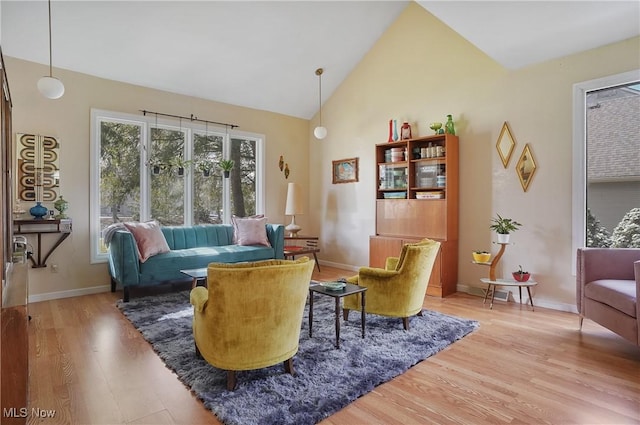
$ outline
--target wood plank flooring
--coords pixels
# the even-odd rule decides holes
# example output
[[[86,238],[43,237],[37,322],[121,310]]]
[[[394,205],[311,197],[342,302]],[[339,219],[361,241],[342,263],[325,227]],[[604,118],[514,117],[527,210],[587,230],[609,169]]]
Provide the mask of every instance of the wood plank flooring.
[[[441,352],[420,363],[401,376],[380,386],[321,423],[325,425],[369,424],[640,424],[640,349],[589,320],[585,320],[582,333],[578,331],[577,315],[539,308],[534,312],[524,305],[496,302],[492,311],[479,298],[463,294],[455,294],[444,299],[427,297],[424,308],[480,321],[479,329]],[[30,304],[30,409],[55,410],[55,416],[45,419],[30,414],[29,424],[214,424],[220,423],[164,365],[149,345],[113,304],[123,295],[121,291]],[[314,279],[326,281],[354,273],[322,265],[322,272],[314,271]]]

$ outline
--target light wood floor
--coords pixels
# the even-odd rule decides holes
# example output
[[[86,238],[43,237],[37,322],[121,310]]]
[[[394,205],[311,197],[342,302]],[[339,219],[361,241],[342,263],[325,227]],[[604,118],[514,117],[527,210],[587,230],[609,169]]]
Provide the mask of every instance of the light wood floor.
[[[427,298],[424,307],[445,313],[478,320],[481,324],[479,329],[395,379],[382,385],[324,421],[324,425],[341,424],[640,424],[640,349],[587,319],[580,334],[576,315],[538,308],[533,312],[527,307],[512,303],[495,303],[493,311],[482,305],[482,299],[464,294],[455,294],[444,299]],[[51,424],[220,424],[216,419],[164,365],[148,344],[113,304],[123,294],[107,293],[31,304],[30,347],[30,407],[55,411],[55,417],[44,420],[30,415],[28,423]],[[322,273],[314,272],[314,279],[329,280],[354,273],[323,266]]]

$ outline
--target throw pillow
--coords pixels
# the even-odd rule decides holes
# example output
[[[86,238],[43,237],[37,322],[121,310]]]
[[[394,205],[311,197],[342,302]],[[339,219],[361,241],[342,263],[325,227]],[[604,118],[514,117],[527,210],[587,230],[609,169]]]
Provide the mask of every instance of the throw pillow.
[[[125,227],[131,232],[136,242],[139,259],[143,263],[152,256],[157,254],[169,252],[170,249],[160,228],[159,223],[155,221],[142,223],[134,222],[128,222],[124,223]]]
[[[232,220],[234,231],[234,242],[238,245],[262,245],[271,247],[266,231],[266,226],[267,218],[262,215],[244,218],[233,216]]]

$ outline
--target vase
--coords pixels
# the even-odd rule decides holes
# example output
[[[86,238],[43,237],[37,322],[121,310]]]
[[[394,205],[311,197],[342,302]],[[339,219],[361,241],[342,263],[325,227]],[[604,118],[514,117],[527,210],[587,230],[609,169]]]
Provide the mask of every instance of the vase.
[[[63,196],[60,196],[58,200],[55,201],[54,206],[59,212],[59,213],[56,218],[60,219],[64,219],[68,218],[66,214],[65,213],[68,208],[69,204],[68,201],[63,198]]]
[[[399,138],[398,133],[397,124],[397,120],[393,120],[393,139],[394,141],[398,141]]]
[[[41,204],[41,202],[36,202],[36,205],[30,208],[29,213],[36,219],[42,219],[48,213],[48,209]]]
[[[388,142],[390,143],[394,141],[393,138],[393,120],[389,120],[389,131]]]
[[[447,121],[445,125],[445,133],[455,135],[455,128],[454,123],[452,119],[452,115],[447,115]]]

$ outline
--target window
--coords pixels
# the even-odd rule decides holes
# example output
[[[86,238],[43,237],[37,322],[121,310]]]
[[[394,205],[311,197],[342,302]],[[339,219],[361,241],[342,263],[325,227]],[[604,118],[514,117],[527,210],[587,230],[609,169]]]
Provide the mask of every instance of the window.
[[[573,252],[584,246],[628,246],[633,236],[624,234],[629,233],[628,218],[635,214],[640,217],[640,119],[640,70],[626,73],[574,85],[574,127],[573,202]],[[637,229],[631,233],[638,235]]]
[[[111,224],[118,222],[156,220],[163,225],[186,225],[212,223],[230,223],[231,215],[246,216],[264,212],[263,156],[264,136],[222,129],[193,122],[162,120],[155,116],[137,116],[106,111],[91,110],[91,224],[92,262],[104,262],[107,258],[107,248],[102,237],[102,231]],[[235,162],[229,178],[225,178],[217,164],[223,159],[231,159]]]

